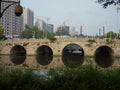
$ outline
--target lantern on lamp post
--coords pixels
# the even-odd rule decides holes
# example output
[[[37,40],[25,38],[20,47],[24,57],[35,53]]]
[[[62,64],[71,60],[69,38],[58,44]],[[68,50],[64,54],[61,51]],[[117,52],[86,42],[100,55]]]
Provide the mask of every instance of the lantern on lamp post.
[[[15,5],[15,15],[17,16],[21,16],[21,15],[23,12],[23,7],[21,5],[17,5],[16,7]]]
[[[21,16],[21,15],[23,12],[23,8],[20,4],[20,0],[18,1],[10,1],[0,0],[0,18],[1,18],[6,10],[11,6],[17,3],[19,4],[15,6],[15,15],[17,16]],[[7,6],[1,11],[1,6],[2,2],[7,3],[11,3]]]

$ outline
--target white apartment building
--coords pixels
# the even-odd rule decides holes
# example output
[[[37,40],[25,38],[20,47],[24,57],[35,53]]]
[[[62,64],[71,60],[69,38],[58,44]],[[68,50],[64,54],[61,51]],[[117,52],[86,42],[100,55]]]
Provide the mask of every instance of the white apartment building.
[[[70,30],[70,34],[71,36],[75,36],[76,32],[75,34],[75,27],[71,27]]]
[[[32,10],[25,8],[23,8],[23,27],[25,30],[25,25],[28,25],[29,27],[33,27],[34,19],[34,12]]]
[[[39,27],[37,28],[44,31],[53,32],[54,32],[54,25],[53,24],[49,24],[43,20],[38,18],[36,18],[35,26]]]
[[[39,27],[37,28],[41,30],[46,30],[46,22],[44,20],[36,18],[35,26]]]

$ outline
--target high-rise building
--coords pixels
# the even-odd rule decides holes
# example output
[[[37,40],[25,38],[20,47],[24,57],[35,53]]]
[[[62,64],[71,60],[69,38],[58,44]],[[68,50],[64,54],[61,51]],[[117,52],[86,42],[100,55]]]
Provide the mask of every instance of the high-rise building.
[[[70,35],[70,31],[69,28],[70,30],[69,26],[59,26],[58,28],[57,26],[57,29],[56,33],[61,36],[62,35]]]
[[[7,9],[4,13],[1,19],[0,18],[0,23],[4,28],[5,31],[4,32],[5,36],[11,38],[13,38],[15,36],[19,36],[19,35],[21,31],[22,30],[24,29],[20,27],[23,27],[23,20],[22,16],[18,17],[14,14],[16,13],[14,13],[16,4],[15,4],[13,5],[8,8]],[[11,3],[2,2],[1,5],[1,11],[3,11],[7,6],[11,4]],[[5,1],[9,1],[11,0],[7,0]],[[15,1],[17,0],[12,0]]]
[[[38,29],[42,30],[46,30],[46,26],[47,26],[45,21],[41,19],[38,19],[37,17],[35,24],[36,27],[37,25]]]
[[[23,27],[24,29],[26,24],[27,25],[30,27],[33,27],[34,19],[34,12],[33,11],[29,9],[23,8]]]
[[[75,36],[75,27],[71,27],[70,30],[70,34],[71,36]]]
[[[44,21],[44,20],[37,18],[36,19],[35,25],[41,30],[50,32],[54,32],[54,25],[53,24],[49,24]]]
[[[54,32],[54,25],[52,24],[48,24],[47,27],[47,31],[50,32]]]

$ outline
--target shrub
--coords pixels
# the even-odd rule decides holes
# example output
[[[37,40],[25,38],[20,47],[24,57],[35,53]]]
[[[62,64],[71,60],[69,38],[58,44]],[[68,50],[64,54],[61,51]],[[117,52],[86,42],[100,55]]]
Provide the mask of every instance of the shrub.
[[[66,68],[57,70],[53,70],[44,75],[46,76],[38,74],[33,73],[33,70],[18,70],[6,71],[0,70],[0,90],[46,90],[50,89],[55,90],[67,90],[65,89],[72,90],[119,90],[120,88],[120,84],[119,86],[120,80],[120,68],[119,68],[115,70],[104,70],[96,66],[97,67],[93,67],[92,65],[84,65],[77,68]]]

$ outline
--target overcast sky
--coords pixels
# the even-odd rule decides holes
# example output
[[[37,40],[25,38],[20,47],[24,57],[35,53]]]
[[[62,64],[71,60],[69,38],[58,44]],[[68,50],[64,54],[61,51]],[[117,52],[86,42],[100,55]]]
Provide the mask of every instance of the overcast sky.
[[[92,35],[100,34],[99,33],[99,28],[103,29],[102,28],[104,25],[105,27],[105,32],[111,31],[118,32],[119,32],[120,24],[120,10],[119,13],[117,13],[116,6],[110,6],[106,9],[102,8],[102,6],[97,3],[94,2],[97,0],[21,0],[21,4],[23,7],[31,9],[34,13],[34,16],[40,18],[44,20],[46,20],[46,19],[42,17],[45,17],[50,18],[49,23],[50,23],[54,24],[55,28],[60,25],[65,21],[67,26],[75,27],[75,30],[79,32],[81,25],[83,28],[83,34]]]

